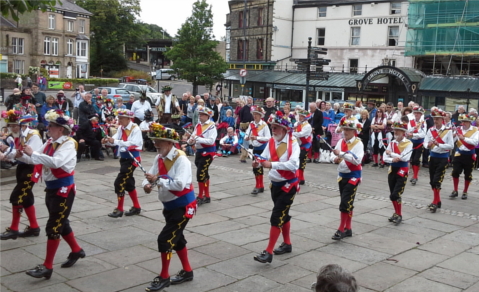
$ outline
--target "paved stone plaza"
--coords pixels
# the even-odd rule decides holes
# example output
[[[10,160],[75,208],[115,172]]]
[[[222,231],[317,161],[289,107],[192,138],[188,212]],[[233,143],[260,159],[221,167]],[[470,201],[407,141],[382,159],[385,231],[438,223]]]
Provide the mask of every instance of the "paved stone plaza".
[[[443,208],[434,215],[424,208],[433,199],[428,183],[427,169],[422,169],[417,186],[408,185],[404,194],[403,223],[396,227],[386,219],[394,212],[388,197],[387,170],[366,166],[356,199],[353,221],[353,237],[336,243],[331,238],[339,224],[338,198],[336,165],[307,164],[306,183],[296,197],[291,210],[292,253],[274,257],[272,264],[260,264],[252,258],[266,247],[269,233],[269,219],[272,203],[268,192],[255,197],[249,194],[255,184],[250,164],[240,164],[236,156],[228,158],[217,158],[210,169],[212,203],[200,207],[196,216],[188,224],[186,234],[191,262],[195,275],[194,281],[164,289],[169,292],[234,291],[278,291],[292,292],[309,291],[319,268],[325,264],[336,263],[353,272],[363,291],[440,291],[451,292],[460,291],[479,292],[479,203],[478,180],[474,180],[471,185],[468,200],[448,200],[452,185],[449,168],[443,187],[442,196]],[[25,270],[43,262],[46,245],[44,229],[48,213],[44,205],[44,183],[35,186],[37,213],[42,230],[41,236],[34,238],[1,241],[1,291],[83,291],[87,292],[130,291],[142,291],[160,270],[161,261],[157,248],[156,238],[163,225],[162,206],[154,194],[147,195],[139,189],[142,214],[138,216],[115,219],[106,216],[116,207],[116,197],[113,191],[113,182],[119,168],[119,162],[107,157],[104,162],[83,161],[77,165],[76,175],[77,195],[70,218],[72,227],[87,257],[78,261],[73,268],[62,269],[59,264],[64,261],[70,251],[66,243],[62,242],[56,257],[53,276],[50,280],[35,279],[25,275]],[[11,207],[8,200],[15,183],[1,185],[1,229],[10,225]],[[175,254],[169,270],[172,275],[182,268]],[[151,166],[154,153],[142,153],[145,167]],[[135,175],[138,188],[143,178],[142,172],[137,168]],[[131,202],[127,195],[125,207],[129,209]],[[23,215],[21,224],[28,222]],[[472,173],[479,178],[479,171]]]

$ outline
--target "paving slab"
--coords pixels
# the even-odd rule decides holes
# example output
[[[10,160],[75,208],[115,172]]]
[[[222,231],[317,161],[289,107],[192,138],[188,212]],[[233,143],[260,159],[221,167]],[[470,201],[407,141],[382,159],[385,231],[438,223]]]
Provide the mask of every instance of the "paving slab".
[[[95,233],[88,234],[79,236],[80,239],[90,243],[97,246],[101,246],[103,249],[111,251],[125,248],[148,242],[153,241],[158,237],[155,234],[129,226],[127,226]],[[129,236],[126,239],[125,235]]]
[[[438,238],[434,240],[424,244],[419,245],[417,249],[427,250],[431,252],[436,253],[442,254],[448,256],[453,256],[458,254],[464,251],[471,249],[471,245],[466,244],[461,242],[454,241],[446,239],[446,235],[445,237]]]
[[[298,266],[288,263],[284,265],[272,270],[262,273],[262,275],[266,278],[284,285],[295,280],[303,277],[310,274],[311,272]]]
[[[467,244],[473,246],[479,246],[479,233],[470,232],[462,230],[458,230],[458,231],[453,232],[445,236],[444,235],[444,239],[448,239],[457,242]]]
[[[219,234],[213,235],[212,237],[217,239],[231,243],[231,244],[242,245],[267,239],[270,235],[265,232],[270,232],[267,230],[263,233],[257,231],[251,228],[242,228],[244,229],[235,230]]]
[[[141,245],[138,245],[130,247],[124,249],[107,252],[102,253],[94,256],[96,258],[116,266],[117,267],[126,267],[130,265],[149,260],[153,259],[157,259],[160,255],[159,251],[145,247]]]
[[[390,261],[388,262],[393,265],[402,267],[417,271],[423,271],[444,261],[449,257],[442,255],[436,254],[431,252],[417,249],[412,249],[397,255],[393,257],[397,262],[397,263]]]
[[[364,268],[368,266],[366,264],[344,258],[337,255],[332,255],[328,253],[317,251],[313,251],[306,253],[287,259],[287,262],[303,268],[312,272],[316,272],[320,270],[318,269],[323,266],[331,263],[335,263],[343,267],[347,267],[348,270],[353,272]]]
[[[232,284],[213,291],[234,292],[240,291],[251,292],[265,292],[277,288],[281,286],[281,284],[270,280],[259,275],[255,275],[244,279],[243,279]]]
[[[195,248],[194,250],[218,259],[223,260],[234,258],[242,255],[250,253],[251,251],[233,244],[221,241],[218,241],[213,243]]]
[[[415,292],[419,291],[424,292],[459,292],[462,290],[445,284],[439,283],[417,276],[415,276],[404,281],[386,290],[385,292]]]
[[[40,292],[60,292],[58,291],[65,292],[78,292],[81,290],[78,290],[72,287],[67,285],[64,283],[59,283],[61,284],[56,284],[38,289],[29,290],[29,291]]]
[[[458,255],[453,257],[452,257],[441,263],[437,266],[444,268],[476,276],[479,276],[479,255],[474,254],[470,253],[462,253]]]
[[[347,259],[352,260],[370,265],[384,260],[392,256],[388,254],[368,249],[344,242],[340,244],[330,244],[320,248],[316,250],[323,252],[342,257]]]
[[[34,278],[29,276],[24,273],[18,273],[7,276],[1,278],[2,285],[9,289],[13,291],[28,291],[34,289],[40,289],[45,287],[63,283],[67,282],[67,279],[56,273],[56,269],[54,269],[52,276],[49,280],[45,280],[44,278],[40,279]],[[28,268],[33,268],[37,265],[35,263]]]
[[[413,271],[408,269],[407,269],[390,265],[385,263],[377,263],[372,265],[353,273],[358,282],[358,284],[367,288],[378,291],[383,291],[390,287],[407,279],[411,277],[417,273]],[[414,290],[417,291],[423,291],[421,290]]]
[[[471,286],[475,283],[479,281],[479,277],[442,268],[438,267],[434,267],[427,270],[418,275],[419,276],[428,279],[432,281],[439,282],[445,284],[462,289],[465,289]]]

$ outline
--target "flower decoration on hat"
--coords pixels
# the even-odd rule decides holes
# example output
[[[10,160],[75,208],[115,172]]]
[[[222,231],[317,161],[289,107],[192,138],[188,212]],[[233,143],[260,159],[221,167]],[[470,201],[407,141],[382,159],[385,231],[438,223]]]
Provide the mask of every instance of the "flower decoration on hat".
[[[173,88],[171,86],[167,85],[166,85],[162,87],[162,92],[171,91]]]
[[[113,100],[110,98],[106,98],[104,102],[107,103],[113,104]]]
[[[198,106],[197,109],[198,107],[198,114],[205,114],[211,117],[213,116],[214,112],[210,108],[202,106]]]
[[[276,113],[269,116],[268,121],[269,124],[275,124],[280,126],[288,130],[292,128],[292,124],[289,118],[284,116],[282,112],[280,111],[276,111]]]
[[[312,115],[311,114],[309,111],[301,109],[302,110],[299,110],[295,111],[299,114],[297,115],[304,116],[305,120],[306,120],[310,119]]]
[[[11,110],[6,111],[2,111],[1,116],[5,121],[8,124],[16,124],[18,121],[22,113],[21,111],[11,109]]]
[[[64,111],[60,109],[51,109],[45,113],[45,118],[49,123],[53,123],[63,127],[69,130],[71,130],[70,125],[73,125],[73,119],[66,115]]]
[[[169,141],[174,143],[178,143],[180,139],[180,136],[174,129],[168,128],[158,123],[153,123],[150,125],[150,129],[148,133],[148,137],[153,140],[162,140]]]
[[[438,117],[442,118],[445,117],[446,113],[443,110],[439,109],[433,109],[435,110],[431,111],[431,115],[433,118]]]
[[[413,106],[413,113],[418,112],[424,114],[424,112],[425,112],[423,107],[419,106],[415,106],[414,108]]]
[[[407,123],[395,122],[392,125],[392,129],[397,130],[407,131],[408,127],[408,124]]]
[[[467,114],[461,114],[458,116],[458,120],[462,122],[471,122],[475,121],[475,117],[471,115]]]
[[[18,122],[21,126],[23,124],[27,124],[29,123],[37,120],[37,118],[32,116],[33,115],[25,115],[20,117]]]
[[[265,114],[265,111],[263,107],[254,105],[252,107],[251,105],[250,112],[253,113],[257,113],[261,115],[263,118]]]
[[[339,126],[344,129],[350,129],[360,131],[362,130],[362,125],[356,121],[354,120],[342,119]]]
[[[349,103],[344,103],[343,106],[344,110],[354,110],[355,108],[355,106],[353,104]]]
[[[135,118],[134,117],[134,112],[131,111],[127,109],[118,109],[115,111],[115,115],[119,117]]]

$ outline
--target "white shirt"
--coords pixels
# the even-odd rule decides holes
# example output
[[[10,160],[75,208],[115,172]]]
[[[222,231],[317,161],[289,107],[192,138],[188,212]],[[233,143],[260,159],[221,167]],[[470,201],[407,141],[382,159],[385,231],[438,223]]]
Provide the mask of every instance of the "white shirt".
[[[224,145],[226,140],[231,137],[229,135],[225,135],[220,141],[220,145]],[[234,134],[232,138],[233,138],[233,143],[230,144],[232,145],[236,145],[238,142],[238,137]]]
[[[400,142],[395,139],[388,144],[386,151],[388,150],[392,152],[389,156],[385,151],[384,156],[383,160],[387,163],[392,163],[393,158],[399,158],[403,162],[409,162],[410,158],[412,154],[413,143],[409,140],[404,137],[403,138]],[[395,153],[393,150],[393,144],[408,143],[406,142],[410,142],[403,150],[400,154]]]
[[[75,169],[76,163],[76,158],[77,152],[75,148],[75,144],[70,138],[66,136],[62,136],[53,142],[51,137],[41,148],[33,152],[31,156],[24,155],[17,160],[19,160],[25,163],[32,164],[43,164],[43,179],[46,181],[53,181],[58,179],[52,174],[50,168],[60,168],[66,172],[71,173]],[[57,149],[52,156],[43,153],[44,149],[50,143],[58,143]],[[64,143],[62,143],[66,140],[69,140]]]
[[[258,131],[258,135],[257,140],[254,140],[250,143],[252,143],[253,147],[259,147],[266,143],[260,143],[260,141],[264,142],[268,142],[271,137],[271,134],[268,126],[265,121],[261,120],[260,120],[259,124],[254,121],[250,123],[246,131],[245,140],[248,140],[250,135],[251,137],[253,134],[251,126],[251,124],[254,124],[257,128],[261,126],[261,125],[265,125],[262,129]]]
[[[204,134],[197,136],[195,145],[197,149],[201,149],[204,147],[200,145],[202,144],[209,145],[213,146],[215,143],[217,135],[217,131],[215,128],[215,124],[212,120],[208,120],[204,123],[199,122],[198,124],[203,125],[207,125],[208,123],[209,127],[204,131],[203,132]],[[195,135],[196,133],[196,128],[195,126],[194,133]]]
[[[335,150],[340,150],[340,152],[339,156],[343,158],[343,159],[339,164],[337,170],[342,173],[349,173],[351,172],[347,165],[346,166],[346,161],[347,161],[355,165],[360,165],[362,161],[364,154],[364,148],[363,144],[360,139],[356,137],[354,137],[347,141],[348,144],[353,142],[356,140],[354,139],[359,139],[359,140],[355,146],[350,151],[350,153],[343,152],[341,149],[342,142],[344,138],[339,140],[335,146]],[[351,153],[352,153],[353,153],[358,157],[356,159]]]
[[[312,128],[308,121],[303,121],[305,122],[296,122],[295,125],[295,130],[292,134],[293,136],[297,138],[306,137],[306,138],[310,137],[312,132]],[[301,123],[301,131],[299,132],[296,131],[296,129]],[[302,145],[302,143],[300,139],[298,139],[299,144]]]
[[[477,131],[470,137],[463,137],[465,138],[464,141],[460,141],[462,142],[466,142],[466,143],[471,145],[476,146],[479,144],[479,131]],[[462,129],[462,134],[465,135],[470,131],[476,129],[478,129],[477,128],[471,125],[467,130],[465,130],[463,125],[458,128]],[[466,146],[462,145],[459,148],[459,150],[464,151],[470,151]],[[454,141],[456,141],[456,143],[459,139],[456,134],[455,138],[454,136]]]
[[[277,182],[281,182],[287,180],[281,176],[277,170],[288,170],[294,172],[298,170],[299,166],[299,162],[300,148],[296,138],[293,136],[291,148],[293,147],[292,151],[291,156],[288,156],[288,150],[285,151],[283,155],[279,158],[279,162],[271,162],[272,167],[268,174],[268,178],[272,181]],[[262,152],[261,156],[269,160],[271,157],[269,149],[269,142],[266,147]],[[289,138],[289,134],[286,134],[284,138],[279,142],[274,139],[275,146],[276,150],[281,143],[288,143]]]
[[[145,131],[150,129],[149,128],[152,123],[151,121],[149,122],[145,120],[141,122],[139,126],[141,131]]]
[[[415,120],[414,116],[413,119],[408,122],[408,128],[407,132],[410,133],[414,134],[413,135],[411,139],[414,140],[422,139],[426,136],[427,126],[422,117],[420,121],[420,122],[415,121]],[[411,121],[413,120],[416,122],[416,127],[420,123],[422,123],[420,127],[419,126],[418,131],[417,133],[413,133],[415,129],[416,128],[411,125],[411,124]]]
[[[34,134],[30,137],[28,141],[25,142],[25,145],[29,145],[34,151],[38,151],[43,145],[43,144],[42,140],[39,135]],[[21,131],[20,140],[20,141],[25,140],[29,133],[36,131],[35,130],[27,128],[22,132]],[[17,151],[14,146],[12,150],[12,152],[7,155],[5,157],[11,161],[15,160],[15,156]],[[23,157],[28,157],[24,152]],[[23,160],[19,159],[17,160],[21,161]]]
[[[442,139],[444,143],[443,144],[433,145],[433,147],[430,151],[441,154],[446,153],[447,153],[454,148],[454,140],[452,130],[449,130],[444,137],[440,138]],[[436,129],[434,125],[428,131],[425,137],[424,144],[423,144],[425,148],[428,148],[428,142],[434,140],[431,131]],[[443,131],[447,129],[445,125],[441,125],[443,126],[437,131],[440,137]]]
[[[112,138],[114,139],[114,143],[107,143],[108,145],[113,146],[119,146],[119,148],[120,152],[124,152],[126,151],[125,147],[127,148],[131,146],[136,146],[135,149],[139,151],[143,150],[142,149],[143,143],[142,133],[140,129],[137,125],[130,121],[126,128],[127,130],[131,130],[130,134],[128,137],[127,141],[123,141],[122,138],[123,127],[121,125],[118,129],[117,133],[114,134]]]
[[[144,114],[146,110],[152,110],[150,104],[147,100],[143,101],[143,104],[140,100],[136,100],[138,101],[133,102],[131,110],[137,118],[143,121],[144,119]]]
[[[181,155],[183,156],[178,157],[167,174],[172,180],[160,178],[158,182],[159,187],[158,190],[158,199],[162,202],[167,202],[172,201],[179,198],[169,191],[181,191],[187,187],[192,183],[192,175],[191,164],[186,155]],[[159,171],[158,166],[158,159],[168,160],[172,160],[179,154],[178,150],[174,146],[166,156],[167,157],[160,157],[160,154],[156,156],[152,166],[148,172],[149,174],[158,175]],[[143,187],[151,183],[145,178],[142,183]]]
[[[158,106],[160,105],[162,97],[163,97],[165,101],[165,105],[163,113],[171,114],[171,106],[172,94],[169,95],[164,95],[158,99],[155,105]],[[174,106],[177,107],[180,105],[176,99]]]

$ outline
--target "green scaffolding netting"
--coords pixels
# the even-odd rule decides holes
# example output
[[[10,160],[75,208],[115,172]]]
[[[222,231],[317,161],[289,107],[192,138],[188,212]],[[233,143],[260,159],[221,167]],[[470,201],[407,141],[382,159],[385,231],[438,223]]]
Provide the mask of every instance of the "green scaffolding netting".
[[[455,54],[474,55],[479,54],[479,0],[458,1],[436,0],[437,1],[427,0],[410,0],[408,15],[408,28],[406,44],[406,55],[427,55],[442,54],[446,55]]]

